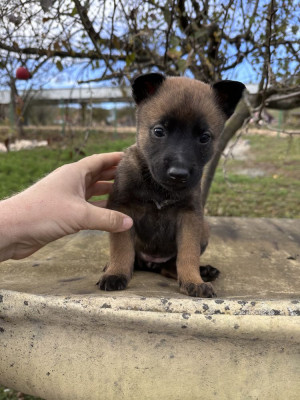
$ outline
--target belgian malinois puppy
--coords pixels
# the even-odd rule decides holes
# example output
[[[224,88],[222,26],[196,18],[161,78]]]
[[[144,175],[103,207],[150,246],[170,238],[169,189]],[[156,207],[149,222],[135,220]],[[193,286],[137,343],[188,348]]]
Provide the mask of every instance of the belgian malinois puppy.
[[[201,179],[205,166],[212,156],[217,140],[223,129],[226,119],[233,113],[245,87],[242,83],[234,81],[222,81],[211,86],[202,82],[182,77],[166,77],[158,73],[152,73],[137,77],[132,84],[133,97],[137,105],[137,141],[133,146],[129,147],[118,167],[112,193],[108,202],[108,207],[122,212],[132,217],[134,224],[130,231],[110,234],[110,260],[104,274],[98,283],[101,290],[120,290],[125,289],[132,276],[134,267],[139,269],[159,271],[169,276],[177,276],[181,292],[189,296],[204,297],[214,297],[215,293],[212,284],[208,282],[210,276],[217,275],[218,270],[208,267],[199,271],[199,258],[208,243],[208,228],[204,221],[201,199]]]

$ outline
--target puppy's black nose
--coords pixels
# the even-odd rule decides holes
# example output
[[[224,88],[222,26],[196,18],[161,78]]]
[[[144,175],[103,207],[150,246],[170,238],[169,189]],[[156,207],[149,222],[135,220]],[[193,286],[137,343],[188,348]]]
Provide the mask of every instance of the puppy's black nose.
[[[168,168],[167,174],[170,179],[182,182],[184,182],[188,180],[190,174],[188,170],[184,168],[178,167],[173,167],[175,166]]]

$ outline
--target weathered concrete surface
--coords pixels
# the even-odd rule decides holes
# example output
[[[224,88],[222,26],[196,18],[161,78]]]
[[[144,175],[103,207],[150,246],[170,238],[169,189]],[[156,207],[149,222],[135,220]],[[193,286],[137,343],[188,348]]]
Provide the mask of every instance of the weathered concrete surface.
[[[212,233],[208,248],[201,260],[201,264],[211,264],[221,271],[220,277],[214,285],[217,291],[218,297],[252,299],[288,299],[300,297],[299,263],[300,257],[300,220],[270,219],[210,218]],[[37,294],[49,294],[60,295],[79,294],[93,296],[102,296],[104,292],[99,292],[95,284],[99,279],[102,270],[108,260],[108,235],[102,232],[94,231],[84,231],[77,235],[66,237],[47,246],[27,259],[18,261],[8,261],[1,264],[0,273],[0,288],[5,289]],[[139,272],[135,274],[127,290],[123,292],[113,293],[117,296],[129,296],[166,297],[187,298],[178,292],[178,286],[176,282],[156,274]]]
[[[0,383],[49,399],[203,399],[298,399],[300,390],[300,326],[299,322],[300,306],[299,250],[300,221],[257,219],[211,218],[212,233],[209,247],[200,264],[211,264],[222,271],[214,285],[218,295],[218,299],[193,299],[180,294],[176,282],[156,274],[136,272],[127,291],[101,293],[95,285],[108,258],[107,235],[99,232],[85,232],[62,239],[46,247],[25,260],[3,262],[0,267]]]

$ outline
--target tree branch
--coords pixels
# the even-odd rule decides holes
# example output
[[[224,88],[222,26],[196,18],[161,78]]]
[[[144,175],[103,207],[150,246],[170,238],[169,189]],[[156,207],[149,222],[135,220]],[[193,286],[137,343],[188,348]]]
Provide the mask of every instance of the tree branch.
[[[7,51],[18,54],[35,55],[40,57],[45,56],[50,57],[71,58],[87,59],[94,60],[98,60],[102,59],[98,52],[92,50],[85,52],[79,52],[71,50],[70,51],[56,50],[52,50],[43,48],[31,47],[19,47],[17,48],[13,46],[7,45],[4,43],[0,42],[0,48]],[[125,56],[112,56],[112,60],[116,61],[118,60],[125,61]]]
[[[99,36],[95,30],[92,23],[89,18],[87,12],[86,8],[82,6],[79,0],[73,0],[74,2],[79,15],[80,19],[85,30],[92,42],[95,48],[95,49],[99,56],[99,58],[102,58],[106,60],[99,47]]]
[[[247,104],[243,98],[239,103],[234,114],[232,116],[227,122],[223,131],[219,139],[217,144],[217,148],[211,160],[205,170],[203,183],[202,186],[202,201],[203,207],[207,200],[209,193],[210,188],[221,156],[229,141],[234,135],[238,129],[242,127],[246,119],[250,117],[250,112],[249,108]]]
[[[288,110],[300,107],[300,92],[298,89],[298,91],[284,95],[273,95],[266,99],[265,103],[265,107],[273,109],[284,110]]]

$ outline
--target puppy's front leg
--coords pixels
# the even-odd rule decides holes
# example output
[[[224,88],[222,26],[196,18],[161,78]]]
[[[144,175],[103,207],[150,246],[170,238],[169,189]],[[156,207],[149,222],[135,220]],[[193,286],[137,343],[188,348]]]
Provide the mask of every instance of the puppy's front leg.
[[[100,289],[109,291],[118,290],[122,290],[126,288],[132,276],[135,254],[133,240],[131,230],[118,233],[110,233],[110,259],[109,264],[105,271],[105,274],[103,275],[98,283]]]
[[[201,217],[196,215],[194,212],[184,212],[180,219],[177,234],[177,272],[180,289],[181,292],[187,295],[195,297],[216,297],[213,287],[210,283],[204,283],[199,272],[199,259],[201,251],[200,247],[201,239],[201,235],[203,227],[203,221]]]

